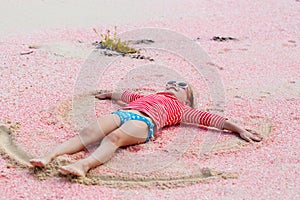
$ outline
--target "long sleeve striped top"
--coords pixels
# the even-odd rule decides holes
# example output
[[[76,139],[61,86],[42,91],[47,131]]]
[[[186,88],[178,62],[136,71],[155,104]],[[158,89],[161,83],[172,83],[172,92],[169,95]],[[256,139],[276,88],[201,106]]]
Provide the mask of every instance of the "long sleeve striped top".
[[[132,109],[137,110],[143,112],[149,116],[154,122],[158,129],[162,128],[166,126],[175,125],[179,123],[187,123],[208,126],[215,127],[223,130],[224,123],[227,119],[218,115],[207,112],[202,111],[183,104],[182,102],[173,95],[169,93],[165,92],[161,92],[144,96],[144,95],[139,94],[126,91],[121,95],[121,101],[127,103],[123,109]]]

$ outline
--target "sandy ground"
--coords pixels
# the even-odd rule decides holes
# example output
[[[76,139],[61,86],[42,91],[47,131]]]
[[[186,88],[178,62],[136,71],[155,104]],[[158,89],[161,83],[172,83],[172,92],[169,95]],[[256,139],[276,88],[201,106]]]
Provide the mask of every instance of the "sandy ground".
[[[299,134],[300,80],[299,18],[300,2],[296,0],[260,1],[189,1],[158,1],[75,1],[15,1],[1,4],[0,13],[0,70],[0,122],[12,129],[11,135],[15,146],[9,146],[11,140],[2,133],[10,132],[1,127],[0,190],[2,199],[188,199],[300,199],[299,187],[300,179],[299,166],[300,138]],[[55,145],[74,135],[81,126],[88,122],[90,116],[86,114],[83,118],[75,118],[76,111],[89,113],[81,103],[92,102],[94,106],[92,112],[98,116],[119,107],[107,101],[94,101],[88,93],[96,89],[132,88],[145,93],[158,90],[159,82],[173,76],[182,77],[192,83],[197,91],[197,107],[224,115],[247,127],[257,129],[266,135],[265,140],[258,144],[245,144],[234,135],[216,131],[210,132],[202,128],[180,126],[167,129],[157,135],[154,142],[118,151],[115,157],[105,166],[92,170],[86,180],[60,176],[55,171],[58,165],[81,158],[85,153],[63,157],[56,161],[44,171],[29,169],[23,161],[32,156],[37,156],[50,150]],[[154,43],[141,50],[142,55],[151,57],[154,61],[123,57],[110,63],[115,56],[100,55],[100,63],[109,62],[100,77],[95,76],[98,64],[92,61],[95,55],[93,42],[100,40],[93,30],[95,27],[99,33],[104,33],[107,28],[112,29],[116,25],[119,34],[140,28],[155,28],[155,30],[170,30],[177,33],[170,38],[163,34],[154,39]],[[212,78],[199,73],[188,61],[197,61],[199,54],[182,46],[183,40],[176,40],[183,36],[199,46],[209,57],[209,66],[215,74]],[[221,83],[220,92],[216,97],[222,104],[213,105],[212,84]],[[175,40],[175,49],[184,50],[179,54],[160,48],[156,44],[171,44]],[[237,38],[237,40],[216,41],[211,39],[215,36]],[[93,86],[80,87],[86,80],[92,80]],[[85,69],[92,70],[93,73],[83,73]],[[151,165],[160,170],[152,171]],[[10,148],[18,147],[16,152]],[[141,173],[142,169],[149,173]]]

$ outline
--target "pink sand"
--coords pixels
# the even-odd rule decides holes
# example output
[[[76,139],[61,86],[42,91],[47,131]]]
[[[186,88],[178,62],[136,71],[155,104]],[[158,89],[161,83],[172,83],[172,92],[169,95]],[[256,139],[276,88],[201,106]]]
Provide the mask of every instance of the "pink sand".
[[[134,22],[134,20],[117,23],[121,32],[143,27],[167,28],[182,34],[200,43],[215,64],[224,69],[218,71],[226,93],[226,117],[237,119],[245,124],[255,117],[272,120],[273,126],[271,136],[264,141],[262,147],[251,145],[241,150],[213,155],[206,159],[201,159],[187,156],[187,160],[199,163],[203,166],[223,170],[240,172],[238,178],[168,190],[149,189],[124,190],[105,187],[75,184],[63,179],[50,179],[43,181],[37,180],[25,170],[8,168],[5,160],[0,157],[0,189],[1,199],[152,199],[300,199],[300,154],[300,128],[299,124],[300,116],[300,69],[300,48],[300,21],[299,17],[300,3],[295,0],[261,1],[255,0],[250,2],[245,0],[237,1],[195,1],[189,0],[182,4],[170,0],[163,5],[159,0],[148,6],[151,11],[162,7],[169,11],[164,13],[162,8],[155,16],[148,15],[143,21]],[[5,33],[6,40],[0,38],[0,92],[0,121],[20,122],[21,127],[17,132],[16,143],[33,155],[38,155],[50,149],[56,144],[77,133],[62,126],[53,115],[57,103],[72,97],[74,85],[79,71],[85,60],[81,58],[64,58],[39,49],[28,55],[20,55],[20,53],[29,52],[28,45],[50,43],[56,41],[66,41],[77,44],[79,40],[89,44],[99,39],[92,30],[93,26],[101,30],[113,27],[116,23],[109,23],[105,26],[100,22],[83,26],[79,24],[66,28],[50,28],[19,34]],[[231,36],[239,39],[239,41],[217,42],[209,40],[214,36]],[[107,77],[103,81],[108,84],[113,80]],[[193,83],[197,85],[196,77],[191,77]],[[45,149],[39,149],[42,141]]]

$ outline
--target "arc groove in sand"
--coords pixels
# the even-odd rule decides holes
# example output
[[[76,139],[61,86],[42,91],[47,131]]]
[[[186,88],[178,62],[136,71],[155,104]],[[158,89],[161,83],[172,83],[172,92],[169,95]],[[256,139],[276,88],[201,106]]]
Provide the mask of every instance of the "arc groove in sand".
[[[161,189],[183,187],[194,184],[219,180],[224,179],[237,178],[239,173],[233,172],[225,172],[209,169],[204,169],[197,165],[196,167],[201,173],[180,174],[180,168],[175,172],[176,176],[171,176],[163,178],[158,173],[152,176],[143,176],[141,173],[137,176],[123,176],[119,174],[109,175],[100,175],[93,172],[89,173],[87,177],[83,178],[75,178],[71,176],[66,176],[73,182],[89,185],[99,185],[120,188],[131,188],[140,187],[149,188],[154,186]],[[0,129],[0,149],[3,156],[8,156],[9,160],[14,160],[16,166],[26,168],[32,167],[28,160],[33,157],[13,143],[13,130],[1,124]],[[41,180],[57,176],[58,174],[57,167],[62,164],[66,164],[64,160],[58,161],[58,159],[45,167],[45,168],[31,171],[34,176]],[[235,150],[243,147],[245,143],[238,145],[242,141],[237,138],[232,138],[225,144],[222,143],[217,145],[214,151],[217,152],[221,152],[229,150]],[[272,127],[272,122],[267,120],[259,127],[266,137],[269,135]],[[66,113],[70,112],[70,106],[64,106],[65,110],[59,113],[61,116],[60,120],[67,120]],[[184,168],[184,166],[177,162],[178,167]],[[232,149],[226,145],[231,145]]]

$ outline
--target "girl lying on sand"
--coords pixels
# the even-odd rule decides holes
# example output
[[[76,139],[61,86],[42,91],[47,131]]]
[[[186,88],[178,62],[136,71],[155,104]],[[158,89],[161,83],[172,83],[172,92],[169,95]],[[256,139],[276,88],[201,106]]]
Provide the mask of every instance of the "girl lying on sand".
[[[49,163],[55,158],[64,154],[72,154],[80,151],[89,144],[102,140],[99,146],[91,155],[72,164],[61,167],[60,172],[64,174],[72,174],[78,176],[85,176],[88,171],[108,161],[119,147],[148,142],[154,135],[156,131],[166,126],[175,125],[181,123],[195,124],[214,127],[220,129],[226,129],[230,131],[238,133],[240,137],[249,142],[257,141],[258,142],[262,140],[262,136],[254,131],[247,130],[239,126],[223,117],[193,108],[194,102],[193,93],[191,87],[185,82],[170,81],[166,84],[165,91],[152,94],[146,96],[126,91],[122,93],[102,93],[95,96],[99,99],[109,99],[120,100],[128,104],[121,109],[105,116],[100,117],[92,124],[88,127],[84,128],[80,133],[57,147],[51,152],[39,158],[30,159],[30,163],[34,166],[43,167]]]

